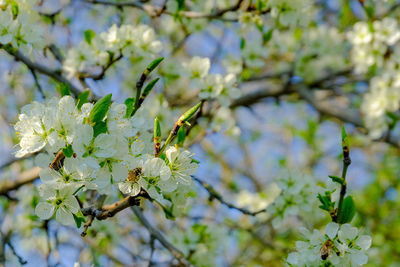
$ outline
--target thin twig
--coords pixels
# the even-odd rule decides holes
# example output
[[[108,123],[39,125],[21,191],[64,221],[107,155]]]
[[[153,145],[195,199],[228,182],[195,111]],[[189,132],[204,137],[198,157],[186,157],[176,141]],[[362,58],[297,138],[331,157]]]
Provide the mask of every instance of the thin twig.
[[[35,84],[37,88],[43,99],[46,98],[41,86],[38,80],[38,78],[34,69],[30,68],[29,69],[34,79]]]
[[[211,200],[215,199],[217,200],[222,204],[228,207],[229,208],[237,210],[244,214],[252,216],[256,216],[256,215],[267,211],[266,210],[265,208],[254,212],[252,212],[246,209],[238,207],[224,200],[220,193],[219,193],[209,184],[194,176],[192,176],[192,178],[208,191]]]
[[[32,61],[18,50],[11,48],[7,48],[4,46],[0,45],[0,48],[3,48],[6,52],[14,57],[16,61],[20,61],[25,64],[28,68],[36,70],[36,71],[52,78],[60,82],[68,85],[72,94],[75,96],[79,95],[81,92],[74,84],[65,77],[58,72],[43,65]]]
[[[150,235],[151,235],[156,239],[177,259],[179,263],[183,265],[183,266],[194,267],[185,257],[183,253],[171,244],[163,235],[160,231],[153,227],[145,217],[142,212],[140,208],[136,206],[131,207],[131,208],[139,220],[145,228],[149,231]]]

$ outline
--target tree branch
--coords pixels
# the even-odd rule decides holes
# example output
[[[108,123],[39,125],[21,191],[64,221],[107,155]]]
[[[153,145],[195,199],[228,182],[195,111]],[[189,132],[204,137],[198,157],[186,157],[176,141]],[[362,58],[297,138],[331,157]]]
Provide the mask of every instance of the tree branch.
[[[266,212],[266,209],[262,209],[254,212],[252,212],[246,209],[238,207],[224,200],[220,193],[219,193],[209,184],[194,176],[191,177],[209,192],[210,200],[216,199],[217,200],[222,204],[228,207],[228,208],[237,210],[244,214],[252,216],[256,216],[256,215],[261,213]]]
[[[150,198],[146,191],[142,190],[138,195],[134,196],[128,196],[114,203],[108,205],[104,205],[100,208],[93,206],[81,209],[82,214],[85,216],[92,216],[97,219],[100,220],[104,220],[115,215],[119,212],[127,208],[132,206],[136,206],[140,205],[140,199],[138,198]]]
[[[2,48],[9,54],[14,57],[16,61],[20,61],[23,63],[30,69],[36,70],[36,71],[52,78],[60,82],[68,85],[72,94],[75,96],[79,95],[81,92],[81,90],[77,88],[74,84],[65,77],[58,72],[51,69],[46,66],[43,65],[32,61],[27,57],[24,55],[19,51],[12,48],[10,49],[6,48],[0,44],[0,48]]]
[[[183,253],[175,247],[164,237],[162,233],[152,226],[143,214],[140,208],[136,206],[132,206],[134,207],[130,207],[144,227],[148,230],[151,236],[159,241],[173,256],[177,259],[179,263],[183,265],[183,266],[194,267],[185,257]]]
[[[35,167],[31,169],[20,174],[16,180],[13,180],[3,181],[0,186],[0,195],[2,195],[6,196],[10,191],[15,190],[24,185],[32,182],[38,178],[39,178],[40,167]]]
[[[138,1],[124,1],[118,2],[103,0],[85,0],[85,2],[93,4],[99,4],[108,6],[123,7],[130,7],[139,9],[147,13],[151,17],[157,17],[162,14],[166,14],[171,16],[175,16],[177,14],[169,12],[162,7],[158,7],[147,4],[143,4]],[[238,10],[243,0],[239,0],[236,4],[230,7],[212,12],[213,13],[206,13],[190,11],[184,11],[178,12],[181,16],[192,19],[219,19],[225,21],[232,22],[236,22],[238,19],[233,19],[221,18],[225,13],[233,11]]]

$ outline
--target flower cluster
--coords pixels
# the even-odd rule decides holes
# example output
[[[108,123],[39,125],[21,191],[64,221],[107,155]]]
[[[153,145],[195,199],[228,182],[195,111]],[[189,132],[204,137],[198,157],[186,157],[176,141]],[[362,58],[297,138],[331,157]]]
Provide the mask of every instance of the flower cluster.
[[[279,23],[284,26],[293,26],[299,24],[305,26],[309,21],[309,15],[305,15],[311,10],[312,2],[308,0],[270,0],[266,2],[267,7],[271,8],[271,13],[272,17],[276,18]]]
[[[92,30],[87,30],[85,33],[85,41],[83,41],[77,46],[69,51],[63,66],[64,71],[71,77],[75,75],[78,72],[87,72],[94,68],[104,66],[121,56],[129,57],[134,56],[140,58],[152,58],[161,51],[161,42],[156,39],[154,29],[146,25],[139,25],[135,26],[131,25],[123,25],[119,27],[114,24],[108,31],[97,35]]]
[[[301,51],[297,57],[298,57],[296,64],[296,74],[297,74],[307,81],[311,81],[320,78],[328,73],[329,73],[346,68],[346,60],[343,56],[347,49],[346,45],[344,41],[344,36],[339,32],[337,28],[322,25],[311,29],[303,34],[301,41],[302,43],[302,47]]]
[[[55,212],[57,221],[68,224],[73,222],[73,215],[80,211],[75,195],[81,190],[91,189],[107,195],[118,192],[117,188],[126,195],[136,196],[141,190],[145,190],[151,198],[164,205],[172,207],[184,207],[185,202],[181,199],[187,197],[188,189],[182,189],[192,186],[191,175],[197,171],[197,164],[192,158],[192,154],[188,151],[171,146],[166,148],[165,157],[156,157],[151,154],[154,147],[151,132],[142,118],[136,116],[132,117],[127,112],[127,106],[123,104],[111,103],[111,94],[99,100],[96,104],[88,103],[77,105],[72,97],[65,96],[59,100],[53,99],[48,101],[43,104],[35,102],[24,107],[15,126],[20,138],[19,149],[16,155],[20,157],[35,152],[44,152],[37,156],[37,164],[41,167],[40,176],[42,183],[39,188],[42,201],[36,206],[36,214],[43,219],[49,219]]]
[[[236,82],[236,77],[233,73],[229,73],[224,76],[220,74],[215,74],[209,73],[210,67],[210,60],[211,59],[207,58],[195,57],[191,58],[190,62],[186,62],[182,64],[182,71],[186,77],[190,79],[189,87],[196,89],[201,89],[199,97],[203,99],[217,98],[222,105],[227,106],[230,104],[231,100],[240,96],[240,90],[234,86]]]
[[[303,227],[301,230],[304,240],[305,241],[296,241],[296,252],[293,252],[288,255],[287,262],[290,266],[343,266],[350,266],[352,267],[361,266],[367,263],[368,257],[365,253],[371,245],[372,240],[370,236],[366,235],[360,235],[359,230],[349,224],[340,225],[332,222],[325,227],[325,235],[315,228],[312,233]]]
[[[43,42],[42,33],[40,27],[31,27],[31,25],[38,23],[39,17],[37,13],[33,9],[34,1],[24,0],[20,1],[0,1],[0,45],[10,45],[14,48],[22,50],[26,54],[31,55],[33,47],[39,49],[44,46]]]
[[[385,18],[381,21],[374,21],[372,25],[371,25],[366,22],[358,22],[354,25],[353,30],[348,33],[348,38],[353,46],[351,53],[351,58],[355,66],[355,71],[358,73],[366,73],[370,67],[375,66],[379,69],[383,67],[387,58],[387,54],[389,51],[391,46],[395,45],[400,39],[400,31],[396,20],[392,18]]]
[[[276,182],[281,191],[281,195],[277,196],[272,204],[268,206],[267,211],[273,218],[272,221],[273,228],[278,228],[285,224],[290,216],[303,216],[306,214],[311,214],[313,209],[318,202],[316,195],[323,189],[318,186],[317,181],[308,175],[300,175],[295,173],[287,172],[282,175]]]
[[[397,111],[400,105],[400,82],[398,74],[400,66],[398,58],[400,51],[400,46],[397,44],[400,39],[400,29],[395,19],[391,18],[385,18],[381,21],[375,21],[371,25],[364,22],[359,22],[354,25],[353,31],[349,32],[348,37],[354,47],[351,52],[352,60],[355,65],[355,71],[358,73],[365,73],[369,71],[377,75],[371,79],[369,92],[365,94],[363,104],[362,102],[361,110],[365,117],[365,123],[370,132],[371,138],[379,138],[384,131],[388,129],[388,122],[390,121],[386,116],[386,112],[393,112]]]

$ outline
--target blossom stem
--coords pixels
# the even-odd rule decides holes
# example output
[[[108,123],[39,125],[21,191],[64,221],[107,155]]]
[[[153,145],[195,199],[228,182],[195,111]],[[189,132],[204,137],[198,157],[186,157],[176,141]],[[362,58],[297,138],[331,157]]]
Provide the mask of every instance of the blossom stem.
[[[341,186],[339,201],[336,215],[334,221],[337,222],[340,217],[343,204],[343,202],[346,192],[347,188],[346,177],[348,168],[351,163],[350,153],[349,146],[347,138],[347,134],[345,132],[344,128],[342,128],[342,140],[343,160],[343,165],[342,176],[343,182]]]

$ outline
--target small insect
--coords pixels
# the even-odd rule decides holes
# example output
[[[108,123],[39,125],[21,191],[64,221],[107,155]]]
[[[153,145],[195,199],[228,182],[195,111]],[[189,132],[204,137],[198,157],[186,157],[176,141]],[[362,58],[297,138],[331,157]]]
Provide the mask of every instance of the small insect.
[[[59,170],[62,167],[63,161],[65,157],[62,150],[60,150],[56,155],[54,159],[49,165],[50,168],[55,170]]]
[[[330,240],[326,240],[322,245],[320,251],[322,260],[326,260],[331,254],[333,250],[333,242]]]
[[[142,173],[142,168],[138,167],[133,170],[130,170],[127,178],[127,181],[133,182],[137,182],[137,181]]]

